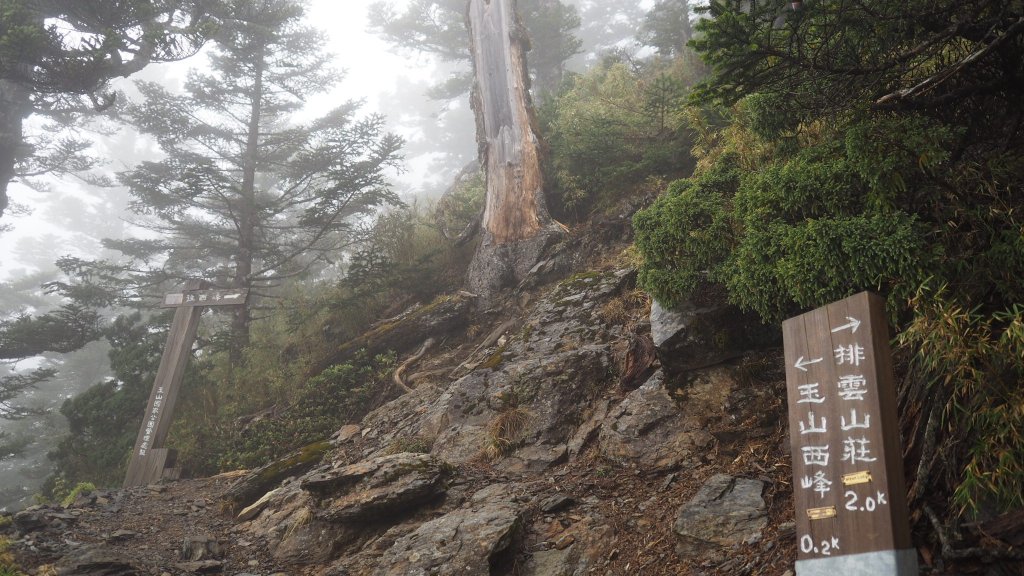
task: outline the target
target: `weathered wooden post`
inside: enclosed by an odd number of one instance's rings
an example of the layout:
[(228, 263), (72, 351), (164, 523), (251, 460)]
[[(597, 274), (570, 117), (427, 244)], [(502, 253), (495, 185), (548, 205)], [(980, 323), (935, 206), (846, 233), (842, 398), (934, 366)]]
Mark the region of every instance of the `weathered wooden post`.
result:
[(918, 574), (916, 552), (911, 545), (891, 358), (883, 298), (864, 292), (783, 322), (798, 547), (797, 576), (908, 576)]
[(173, 418), (174, 408), (195, 339), (203, 307), (246, 304), (247, 290), (203, 290), (209, 285), (201, 280), (190, 280), (185, 284), (183, 292), (166, 295), (163, 306), (176, 308), (165, 347), (123, 485), (127, 487), (151, 484), (165, 477), (166, 471), (174, 467), (175, 453), (164, 446)]

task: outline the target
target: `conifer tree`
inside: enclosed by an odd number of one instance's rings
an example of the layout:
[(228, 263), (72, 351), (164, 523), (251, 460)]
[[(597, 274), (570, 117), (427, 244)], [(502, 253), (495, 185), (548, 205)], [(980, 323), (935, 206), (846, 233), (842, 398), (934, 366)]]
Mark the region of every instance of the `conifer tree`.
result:
[(638, 34), (639, 41), (655, 48), (659, 55), (670, 57), (680, 54), (692, 36), (692, 30), (690, 22), (690, 13), (688, 0), (658, 0), (653, 7), (645, 16)]
[[(166, 157), (120, 174), (133, 197), (131, 208), (157, 236), (106, 242), (130, 258), (129, 281), (137, 289), (187, 277), (203, 277), (222, 287), (247, 288), (261, 296), (285, 278), (302, 274), (317, 262), (339, 257), (338, 250), (353, 238), (357, 225), (355, 218), (397, 200), (386, 179), (385, 171), (397, 164), (401, 138), (384, 132), (382, 116), (358, 116), (358, 103), (349, 101), (312, 121), (298, 122), (305, 98), (333, 87), (339, 74), (328, 65), (329, 56), (320, 50), (325, 37), (302, 24), (303, 6), (295, 0), (230, 1), (210, 57), (210, 70), (192, 70), (180, 96), (152, 83), (137, 84), (145, 99), (127, 110), (132, 123), (157, 140)], [(246, 307), (237, 311), (233, 323), (234, 351), (247, 341), (251, 311)]]
[(109, 107), (114, 101), (106, 85), (111, 78), (126, 77), (152, 62), (176, 60), (195, 54), (213, 28), (209, 21), (209, 0), (4, 0), (0, 5), (0, 217), (8, 205), (7, 188), (10, 181), (42, 173), (75, 171), (89, 168), (96, 160), (82, 154), (88, 143), (69, 138), (27, 140), (22, 124), (31, 115), (40, 114), (65, 125), (86, 110)]

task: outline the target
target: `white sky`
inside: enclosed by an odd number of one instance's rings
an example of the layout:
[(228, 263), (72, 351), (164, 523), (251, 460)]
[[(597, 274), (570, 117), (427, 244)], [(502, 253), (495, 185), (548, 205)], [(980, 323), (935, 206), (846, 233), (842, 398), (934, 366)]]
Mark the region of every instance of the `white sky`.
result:
[[(345, 76), (334, 92), (310, 99), (311, 109), (325, 111), (343, 101), (351, 99), (365, 100), (364, 112), (389, 112), (379, 109), (379, 95), (384, 92), (393, 92), (396, 88), (396, 79), (401, 76), (421, 80), (429, 79), (433, 71), (429, 59), (396, 53), (377, 36), (368, 32), (366, 18), (368, 7), (374, 0), (310, 0), (307, 13), (310, 24), (324, 31), (330, 38), (325, 50), (334, 54), (336, 67), (345, 71)], [(40, 193), (18, 184), (11, 184), (8, 190), (12, 203), (31, 208), (32, 214), (20, 215), (8, 212), (0, 219), (0, 226), (9, 226), (12, 230), (0, 232), (0, 281), (9, 280), (33, 271), (31, 267), (17, 258), (17, 244), (24, 238), (52, 235), (52, 241), (64, 243), (61, 253), (86, 256), (95, 248), (67, 235), (64, 226), (47, 218), (47, 207), (76, 199), (84, 204), (83, 209), (99, 213), (108, 209), (94, 194), (86, 193), (77, 181), (71, 177), (53, 182), (48, 192)], [(173, 83), (176, 79), (183, 80), (188, 69), (201, 64), (202, 56), (178, 63), (151, 66), (134, 77)], [(421, 176), (413, 165), (405, 177), (412, 181)], [(126, 168), (123, 162), (114, 161), (109, 168), (117, 171)], [(104, 146), (100, 143), (95, 152), (102, 155)], [(140, 146), (144, 146), (145, 140), (139, 140)]]

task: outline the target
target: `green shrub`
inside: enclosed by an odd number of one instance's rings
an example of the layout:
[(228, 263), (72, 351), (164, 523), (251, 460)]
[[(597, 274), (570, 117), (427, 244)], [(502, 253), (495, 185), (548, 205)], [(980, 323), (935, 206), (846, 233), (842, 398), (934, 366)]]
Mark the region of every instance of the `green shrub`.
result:
[(371, 361), (359, 360), (332, 366), (319, 375), (308, 380), (297, 391), (292, 403), (278, 413), (254, 422), (243, 428), (232, 430), (224, 452), (219, 455), (219, 469), (251, 468), (267, 463), (303, 446), (326, 439), (342, 425), (358, 421), (382, 399), (382, 392), (386, 389), (394, 362), (393, 356), (379, 356)]
[(865, 202), (869, 187), (851, 166), (843, 147), (827, 141), (751, 171), (740, 170), (740, 160), (735, 153), (724, 153), (708, 168), (692, 178), (675, 182), (652, 206), (635, 214), (636, 244), (643, 257), (638, 282), (665, 305), (675, 305), (686, 299), (702, 280), (724, 285), (731, 301), (744, 309), (755, 311), (768, 321), (778, 321), (802, 308), (814, 307), (868, 288), (892, 295), (894, 299), (907, 299), (926, 276), (933, 255), (926, 242), (927, 229), (914, 216), (897, 210), (872, 210)]
[(869, 288), (888, 297), (890, 317), (896, 323), (901, 349), (911, 361), (904, 394), (918, 403), (915, 444), (924, 444), (917, 496), (939, 487), (960, 514), (992, 514), (1021, 506), (1024, 492), (1024, 397), (1018, 384), (1024, 379), (1024, 256), (1024, 157), (1018, 149), (983, 148), (983, 154), (964, 160), (964, 129), (913, 113), (863, 113), (797, 126), (763, 117), (773, 100), (753, 97), (736, 105), (725, 128), (701, 127), (699, 170), (692, 178), (675, 182), (651, 207), (635, 215), (636, 245), (642, 257), (639, 284), (668, 306), (689, 298), (703, 279), (718, 285), (732, 302), (771, 323)]
[(564, 92), (547, 103), (540, 113), (545, 138), (550, 148), (548, 172), (554, 186), (549, 197), (557, 214), (586, 214), (594, 209), (607, 207), (630, 186), (652, 175), (677, 175), (688, 171), (690, 164), (684, 107), (689, 79), (681, 60), (674, 66), (653, 64), (636, 71), (623, 62), (611, 59), (583, 75), (575, 77)]
[(96, 490), (96, 486), (89, 482), (80, 482), (73, 487), (67, 495), (61, 501), (61, 506), (66, 508), (75, 502), (79, 495), (91, 493), (92, 491)]
[(673, 304), (684, 300), (702, 280), (707, 280), (709, 272), (716, 269), (728, 254), (733, 240), (725, 196), (716, 190), (708, 190), (700, 181), (679, 180), (671, 184), (667, 192), (649, 208), (638, 213), (634, 218), (637, 248), (646, 256), (639, 273), (640, 283), (661, 302)]
[(26, 576), (15, 563), (14, 556), (8, 551), (9, 543), (7, 539), (0, 537), (0, 576)]

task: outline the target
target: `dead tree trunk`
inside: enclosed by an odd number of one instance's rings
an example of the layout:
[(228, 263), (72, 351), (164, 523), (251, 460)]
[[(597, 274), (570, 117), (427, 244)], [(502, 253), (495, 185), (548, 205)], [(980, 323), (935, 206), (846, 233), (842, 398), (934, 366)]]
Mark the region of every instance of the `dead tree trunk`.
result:
[(543, 252), (560, 234), (550, 217), (544, 198), (540, 146), (530, 99), (525, 55), (527, 40), (515, 13), (515, 0), (470, 0), (467, 19), (470, 32), (475, 78), (472, 102), (477, 121), (477, 135), (481, 162), (486, 168), (487, 190), (482, 226), (483, 238), (468, 272), (468, 288), (487, 301), (499, 290), (520, 281), (539, 260)]

